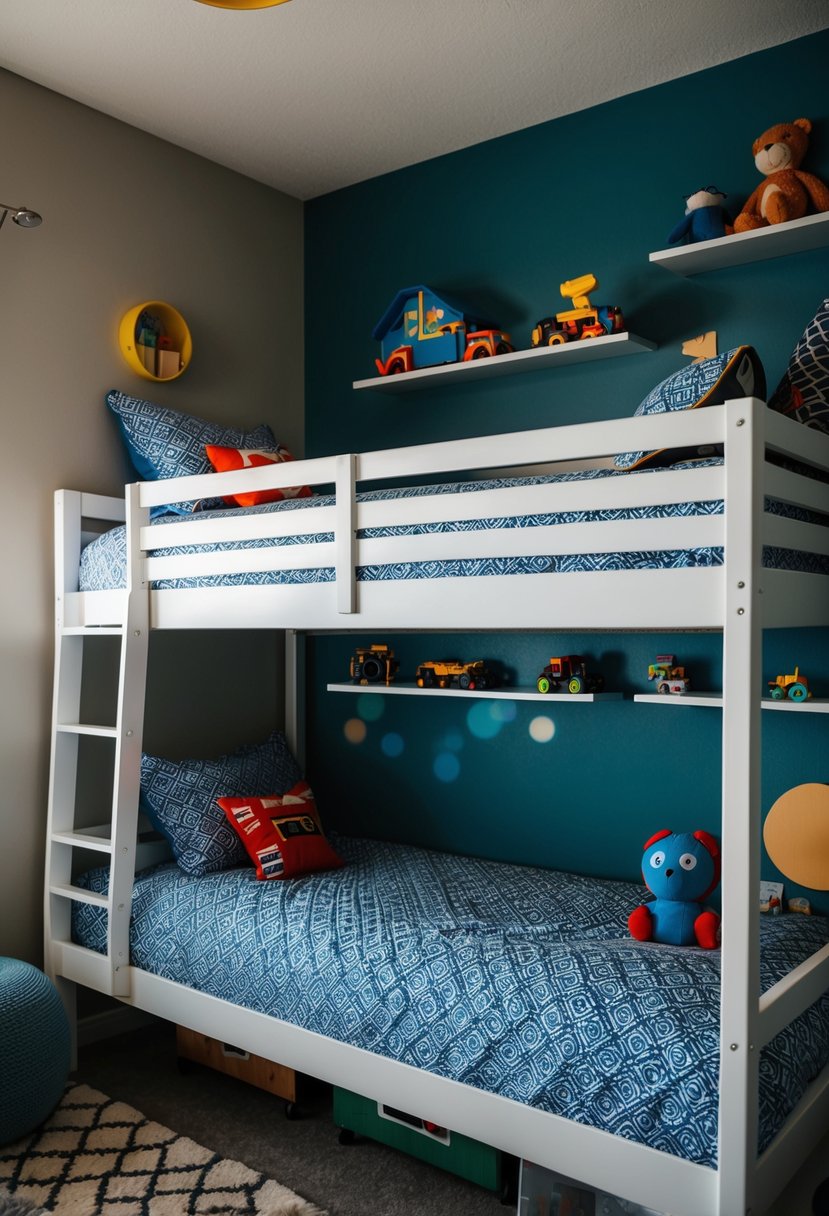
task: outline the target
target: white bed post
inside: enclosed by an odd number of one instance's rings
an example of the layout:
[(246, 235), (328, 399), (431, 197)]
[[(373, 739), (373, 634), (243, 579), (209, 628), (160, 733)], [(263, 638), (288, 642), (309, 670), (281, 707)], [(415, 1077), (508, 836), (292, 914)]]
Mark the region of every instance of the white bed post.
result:
[(284, 703), (285, 733), (289, 746), (301, 769), (305, 772), (306, 758), (306, 696), (305, 675), (306, 635), (295, 630), (285, 630), (284, 679)]
[(723, 650), (722, 782), (722, 917), (718, 1179), (718, 1216), (737, 1216), (752, 1211), (758, 1125), (759, 920), (758, 901), (760, 842), (760, 715), (762, 642), (760, 527), (763, 507), (761, 470), (764, 457), (765, 405), (756, 401), (726, 402), (725, 571)]

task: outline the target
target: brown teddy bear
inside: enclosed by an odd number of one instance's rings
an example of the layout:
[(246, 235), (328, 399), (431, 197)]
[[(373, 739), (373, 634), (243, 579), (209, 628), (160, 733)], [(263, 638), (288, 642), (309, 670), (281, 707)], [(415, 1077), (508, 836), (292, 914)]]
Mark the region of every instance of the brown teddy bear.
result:
[(812, 128), (811, 120), (799, 118), (791, 123), (782, 123), (772, 127), (754, 141), (753, 152), (756, 166), (766, 179), (748, 198), (741, 212), (734, 220), (734, 231), (738, 233), (799, 218), (805, 215), (811, 206), (817, 212), (829, 211), (829, 188), (816, 177), (799, 169), (807, 151), (809, 134)]

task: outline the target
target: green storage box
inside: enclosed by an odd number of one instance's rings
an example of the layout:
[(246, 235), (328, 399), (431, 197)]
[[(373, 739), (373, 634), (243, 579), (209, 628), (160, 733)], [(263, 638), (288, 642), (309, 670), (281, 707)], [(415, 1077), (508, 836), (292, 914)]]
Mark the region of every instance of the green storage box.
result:
[(368, 1137), (439, 1167), (490, 1190), (502, 1191), (502, 1154), (499, 1150), (392, 1107), (338, 1087), (333, 1088), (333, 1116), (335, 1124), (344, 1130)]

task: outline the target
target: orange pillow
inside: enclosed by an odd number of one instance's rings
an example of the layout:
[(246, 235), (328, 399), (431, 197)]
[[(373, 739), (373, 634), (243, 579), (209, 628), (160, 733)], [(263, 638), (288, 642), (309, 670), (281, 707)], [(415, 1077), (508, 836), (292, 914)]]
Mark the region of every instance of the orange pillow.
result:
[(345, 864), (330, 846), (322, 831), (313, 793), (306, 782), (301, 781), (281, 796), (265, 797), (221, 797), (216, 799), (255, 865), (258, 879), (284, 879), (315, 871), (337, 868)]
[[(204, 450), (215, 472), (233, 471), (250, 467), (257, 467), (294, 460), (293, 455), (285, 448), (280, 445), (276, 451), (265, 449), (245, 449), (207, 444)], [(307, 486), (257, 491), (233, 495), (224, 497), (224, 502), (231, 506), (235, 505), (246, 507), (292, 498), (311, 496), (312, 490)]]

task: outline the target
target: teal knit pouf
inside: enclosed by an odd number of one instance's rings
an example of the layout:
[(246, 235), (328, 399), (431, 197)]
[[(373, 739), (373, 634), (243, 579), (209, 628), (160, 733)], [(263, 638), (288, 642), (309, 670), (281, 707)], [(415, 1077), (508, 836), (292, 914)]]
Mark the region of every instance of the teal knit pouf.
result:
[(65, 1010), (55, 987), (45, 974), (30, 964), (11, 958), (0, 957), (0, 1145), (20, 1138), (43, 1122), (56, 1106), (62, 1095), (70, 1068), (70, 1029)]

